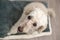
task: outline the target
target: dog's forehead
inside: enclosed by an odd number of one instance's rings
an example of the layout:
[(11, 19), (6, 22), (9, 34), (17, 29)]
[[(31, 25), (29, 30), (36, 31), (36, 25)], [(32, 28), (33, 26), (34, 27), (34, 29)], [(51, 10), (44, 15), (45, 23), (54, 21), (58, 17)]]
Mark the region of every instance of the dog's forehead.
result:
[(44, 15), (45, 13), (42, 9), (38, 8), (35, 8), (32, 12), (31, 11), (29, 15), (37, 17), (36, 16)]

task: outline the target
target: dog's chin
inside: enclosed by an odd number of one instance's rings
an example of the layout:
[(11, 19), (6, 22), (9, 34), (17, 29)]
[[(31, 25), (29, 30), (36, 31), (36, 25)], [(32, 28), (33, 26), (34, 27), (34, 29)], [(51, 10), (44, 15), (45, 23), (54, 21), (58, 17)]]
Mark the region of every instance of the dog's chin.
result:
[(21, 34), (25, 33), (23, 34), (29, 34), (29, 32), (25, 31), (19, 32), (21, 31), (16, 32)]
[(30, 34), (32, 34), (36, 31), (30, 31), (26, 32), (28, 31), (23, 31), (23, 33)]

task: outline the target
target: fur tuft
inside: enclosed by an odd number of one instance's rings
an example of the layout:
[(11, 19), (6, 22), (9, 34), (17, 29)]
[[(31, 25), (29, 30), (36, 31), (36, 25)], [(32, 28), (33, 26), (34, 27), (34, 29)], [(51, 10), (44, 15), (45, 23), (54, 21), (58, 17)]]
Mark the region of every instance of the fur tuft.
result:
[(54, 10), (49, 8), (48, 11), (48, 15), (53, 18), (55, 18), (56, 14), (55, 16), (55, 11)]

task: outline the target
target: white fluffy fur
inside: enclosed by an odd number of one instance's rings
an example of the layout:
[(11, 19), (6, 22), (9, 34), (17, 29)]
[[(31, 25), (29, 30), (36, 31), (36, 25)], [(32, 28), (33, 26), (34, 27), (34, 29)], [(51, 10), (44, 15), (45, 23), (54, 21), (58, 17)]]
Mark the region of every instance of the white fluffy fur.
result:
[[(33, 31), (41, 32), (47, 28), (47, 16), (50, 15), (51, 17), (51, 15), (54, 16), (53, 12), (54, 13), (53, 9), (52, 11), (48, 10), (49, 9), (45, 7), (42, 3), (38, 2), (34, 2), (29, 4), (24, 8), (24, 9), (23, 13), (21, 17), (14, 26), (13, 26), (8, 34), (8, 35), (17, 33), (17, 28), (20, 26), (24, 27), (23, 32), (25, 32), (29, 34), (35, 32)], [(32, 26), (32, 24), (35, 22), (37, 22), (37, 27)], [(29, 15), (33, 17), (31, 20), (28, 20), (27, 18)], [(42, 26), (42, 28), (38, 30), (36, 30), (40, 27)], [(50, 14), (49, 13), (50, 11)]]

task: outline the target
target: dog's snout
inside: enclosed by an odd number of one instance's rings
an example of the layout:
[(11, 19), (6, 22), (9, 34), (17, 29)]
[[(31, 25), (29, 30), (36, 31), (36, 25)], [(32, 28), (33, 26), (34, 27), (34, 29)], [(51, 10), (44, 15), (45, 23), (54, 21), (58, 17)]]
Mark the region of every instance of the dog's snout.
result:
[(23, 31), (23, 27), (19, 26), (18, 29), (19, 32), (22, 32)]

